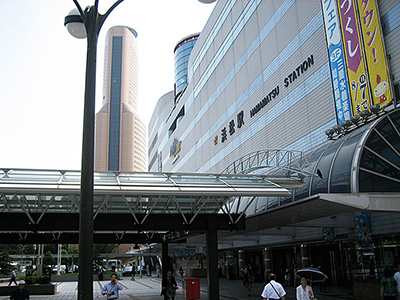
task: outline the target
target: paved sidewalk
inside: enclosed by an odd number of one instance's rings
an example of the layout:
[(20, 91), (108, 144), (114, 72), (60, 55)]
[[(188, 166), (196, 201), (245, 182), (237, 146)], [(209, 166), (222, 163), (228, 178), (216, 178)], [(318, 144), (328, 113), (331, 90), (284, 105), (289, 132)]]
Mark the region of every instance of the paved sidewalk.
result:
[[(161, 282), (161, 278), (149, 277), (138, 278), (134, 281), (129, 280), (129, 277), (126, 277), (118, 282), (122, 284), (123, 288), (120, 294), (120, 300), (149, 300), (164, 299), (160, 296)], [(220, 300), (226, 300), (230, 299), (235, 300), (261, 299), (260, 295), (264, 287), (265, 283), (254, 283), (252, 287), (252, 295), (248, 297), (247, 291), (243, 286), (241, 280), (227, 280), (221, 277), (220, 282)], [(77, 282), (57, 282), (57, 294), (48, 296), (31, 296), (31, 299), (54, 300), (73, 300), (77, 299)], [(341, 288), (327, 287), (327, 293), (320, 293), (318, 288), (314, 291), (318, 300), (339, 300), (343, 299), (358, 300), (364, 300), (348, 295), (348, 290)], [(94, 294), (94, 299), (106, 299), (101, 294), (102, 286), (109, 281), (93, 282)], [(207, 300), (207, 279), (203, 277), (200, 281), (201, 285), (201, 300)], [(296, 299), (294, 289), (291, 287), (285, 288), (287, 293), (286, 300), (292, 300)], [(184, 299), (182, 295), (182, 286), (180, 282), (175, 300)], [(0, 296), (0, 300), (10, 299), (8, 297)], [(9, 282), (2, 282), (0, 285), (4, 286)], [(29, 290), (29, 286), (26, 288)]]

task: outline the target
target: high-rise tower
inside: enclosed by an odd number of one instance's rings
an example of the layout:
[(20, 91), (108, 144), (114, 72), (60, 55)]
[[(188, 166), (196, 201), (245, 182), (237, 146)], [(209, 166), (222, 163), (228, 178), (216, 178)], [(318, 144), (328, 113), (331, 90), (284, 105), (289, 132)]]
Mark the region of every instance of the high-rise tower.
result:
[(95, 171), (147, 171), (146, 160), (147, 156), (146, 149), (146, 128), (138, 113), (137, 85), (138, 73), (137, 34), (135, 30), (125, 26), (116, 26), (109, 29), (106, 35), (103, 95), (103, 101), (101, 110), (96, 115), (95, 158)]

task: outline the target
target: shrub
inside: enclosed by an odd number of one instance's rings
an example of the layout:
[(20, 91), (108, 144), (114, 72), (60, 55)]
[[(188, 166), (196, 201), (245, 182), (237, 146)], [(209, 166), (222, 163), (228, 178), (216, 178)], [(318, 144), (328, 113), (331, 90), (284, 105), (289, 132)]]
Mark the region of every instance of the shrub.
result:
[(50, 277), (48, 276), (36, 276), (32, 275), (34, 276), (27, 276), (25, 277), (25, 281), (27, 285), (36, 284), (50, 284)]

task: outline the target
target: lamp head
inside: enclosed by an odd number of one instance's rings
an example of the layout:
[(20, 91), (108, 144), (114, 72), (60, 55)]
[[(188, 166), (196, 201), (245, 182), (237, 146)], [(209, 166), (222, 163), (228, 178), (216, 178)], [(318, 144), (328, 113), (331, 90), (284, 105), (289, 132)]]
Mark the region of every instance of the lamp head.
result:
[(370, 111), (368, 110), (364, 110), (360, 112), (359, 115), (361, 118), (365, 119), (370, 115)]
[(82, 39), (87, 37), (87, 33), (86, 30), (83, 20), (78, 10), (79, 9), (73, 8), (65, 18), (64, 24), (67, 28), (68, 32), (73, 36), (77, 38)]
[(216, 1), (217, 0), (197, 0), (202, 3), (208, 3), (206, 4), (211, 3), (212, 3)]
[(350, 120), (346, 120), (344, 121), (340, 124), (342, 127), (343, 128), (346, 130), (347, 129), (352, 125), (352, 122)]
[(342, 130), (342, 126), (340, 125), (337, 125), (333, 126), (334, 133), (335, 132), (338, 134), (340, 134)]
[(353, 124), (357, 125), (360, 119), (360, 116), (356, 115), (355, 115), (351, 117), (350, 120)]
[(378, 115), (380, 110), (380, 104), (376, 104), (372, 105), (369, 107), (370, 111), (376, 115)]
[(329, 139), (332, 138), (333, 134), (334, 134), (334, 130), (333, 129), (329, 129), (325, 131), (325, 133), (328, 137)]

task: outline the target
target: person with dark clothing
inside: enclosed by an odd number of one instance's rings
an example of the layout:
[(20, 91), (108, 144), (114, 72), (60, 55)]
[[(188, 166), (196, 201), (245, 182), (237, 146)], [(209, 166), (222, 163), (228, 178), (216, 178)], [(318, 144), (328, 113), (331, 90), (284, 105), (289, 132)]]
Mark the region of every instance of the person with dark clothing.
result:
[(135, 281), (136, 267), (135, 265), (132, 265), (131, 277), (131, 281)]
[(8, 286), (12, 286), (10, 285), (14, 282), (16, 286), (18, 285), (16, 281), (16, 272), (14, 268), (11, 273), (11, 276)]
[(15, 290), (11, 293), (10, 300), (29, 300), (30, 298), (29, 293), (25, 288), (25, 281), (21, 280), (23, 281), (20, 281), (18, 289)]
[(164, 297), (164, 300), (174, 300), (176, 291), (178, 288), (175, 278), (172, 275), (172, 271), (168, 271), (167, 274), (167, 276), (165, 280), (163, 278), (162, 283), (162, 288), (161, 295), (165, 296)]
[(101, 281), (103, 280), (103, 268), (100, 266), (98, 266), (98, 280)]
[(183, 281), (184, 271), (182, 267), (180, 267), (179, 270), (180, 277), (180, 281)]
[(247, 291), (249, 297), (251, 294), (252, 283), (256, 282), (255, 281), (255, 278), (253, 270), (250, 264), (245, 268), (244, 272), (243, 285), (246, 287)]
[(384, 271), (383, 276), (380, 283), (381, 287), (381, 298), (385, 300), (396, 300), (396, 296), (399, 296), (399, 292), (397, 287), (397, 283), (394, 277), (393, 278), (393, 273), (389, 268), (385, 268)]

